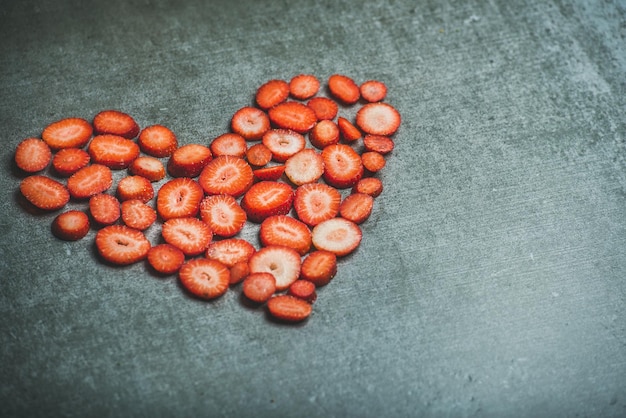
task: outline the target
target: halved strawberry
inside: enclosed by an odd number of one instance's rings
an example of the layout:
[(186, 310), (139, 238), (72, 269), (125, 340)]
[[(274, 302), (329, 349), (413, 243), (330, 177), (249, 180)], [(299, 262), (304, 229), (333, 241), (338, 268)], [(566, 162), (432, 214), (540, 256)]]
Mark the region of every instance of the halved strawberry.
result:
[(132, 228), (140, 230), (144, 230), (151, 226), (157, 220), (157, 214), (155, 210), (140, 200), (136, 199), (132, 199), (121, 202), (121, 216), (125, 225)]
[(364, 169), (362, 163), (361, 157), (354, 149), (347, 145), (343, 144), (336, 144), (325, 147), (321, 154), (324, 161), (324, 180), (329, 184), (340, 189), (343, 188), (352, 187), (362, 177)]
[(267, 246), (254, 253), (249, 260), (250, 273), (267, 272), (272, 274), (276, 280), (276, 291), (286, 290), (298, 277), (300, 272), (301, 261), (299, 253), (294, 249), (282, 246)]
[(210, 226), (214, 234), (223, 237), (232, 237), (242, 230), (247, 220), (246, 212), (242, 209), (234, 197), (227, 195), (214, 195), (207, 196), (200, 202), (200, 216), (202, 220)]
[(353, 142), (361, 138), (362, 134), (350, 121), (342, 117), (338, 117), (337, 124), (342, 138), (347, 142)]
[(176, 135), (168, 128), (162, 125), (152, 125), (143, 129), (139, 135), (138, 140), (138, 144), (143, 152), (151, 156), (159, 158), (171, 156), (174, 151), (178, 148), (178, 141)]
[(213, 156), (228, 155), (242, 158), (246, 155), (247, 145), (245, 138), (238, 134), (234, 133), (226, 133), (219, 136), (212, 141), (210, 145), (210, 149), (213, 155)]
[(74, 118), (66, 118), (52, 123), (45, 128), (42, 133), (42, 139), (49, 145), (52, 150), (57, 150), (65, 148), (81, 148), (87, 144), (93, 133), (92, 125), (87, 121), (81, 118)]
[(392, 139), (388, 137), (384, 136), (376, 135), (366, 135), (364, 138), (364, 146), (366, 151), (374, 151), (379, 153), (383, 155), (390, 153), (394, 148), (394, 143)]
[(276, 279), (270, 272), (256, 272), (248, 275), (243, 281), (242, 292), (246, 298), (254, 302), (262, 304), (269, 300), (276, 291)]
[(121, 169), (126, 168), (139, 156), (140, 150), (138, 145), (134, 142), (121, 136), (108, 134), (104, 135), (98, 135), (93, 138), (90, 143), (88, 149), (92, 161), (97, 164), (101, 164), (113, 169)]
[(93, 123), (94, 129), (97, 134), (108, 134), (121, 136), (130, 139), (136, 137), (140, 130), (139, 126), (133, 118), (126, 113), (116, 110), (105, 110), (97, 114), (94, 118)]
[(261, 181), (276, 181), (280, 179), (283, 174), (285, 170), (285, 165), (275, 165), (277, 166), (266, 167), (254, 170), (253, 169), (253, 173), (255, 178)]
[(370, 172), (373, 173), (377, 172), (383, 169), (386, 164), (386, 161), (382, 154), (374, 151), (367, 151), (362, 154), (361, 157), (364, 168)]
[(119, 265), (128, 265), (139, 261), (145, 258), (151, 247), (150, 243), (141, 231), (121, 225), (111, 225), (103, 228), (97, 232), (95, 240), (97, 251), (103, 259), (108, 262)]
[(212, 154), (209, 148), (203, 145), (197, 144), (187, 144), (176, 149), (172, 154), (167, 165), (167, 171), (174, 177), (195, 177), (199, 175), (204, 168), (212, 159)]
[(333, 100), (325, 97), (314, 97), (307, 102), (307, 106), (313, 110), (318, 120), (331, 120), (335, 118), (338, 112), (338, 107), (337, 103)]
[(273, 160), (280, 162), (285, 162), (290, 157), (301, 150), (306, 146), (306, 141), (303, 135), (292, 130), (286, 129), (272, 129), (263, 134), (262, 143), (271, 151)]
[(108, 167), (100, 164), (92, 164), (79, 170), (70, 176), (67, 182), (67, 187), (71, 196), (77, 199), (82, 199), (90, 197), (103, 192), (110, 188), (112, 184), (112, 172)]
[(303, 261), (301, 267), (300, 278), (314, 283), (318, 287), (328, 284), (335, 276), (337, 272), (337, 256), (332, 252), (321, 250), (311, 252)]
[(54, 220), (51, 227), (52, 232), (55, 236), (63, 240), (70, 241), (74, 241), (82, 239), (89, 231), (90, 225), (88, 216), (84, 212), (77, 210), (72, 210), (59, 214)]
[(309, 134), (309, 138), (312, 145), (317, 148), (322, 149), (327, 146), (338, 143), (340, 138), (340, 132), (339, 128), (336, 123), (330, 120), (320, 120), (313, 128)]
[(182, 284), (191, 294), (204, 299), (214, 299), (224, 294), (228, 290), (230, 279), (230, 272), (228, 268), (218, 261), (204, 258), (199, 258), (190, 260), (183, 264), (179, 271), (179, 278)]
[(102, 193), (92, 196), (89, 200), (89, 210), (93, 219), (100, 225), (110, 225), (115, 223), (120, 218), (121, 212), (121, 206), (117, 198), (111, 195)]
[(307, 132), (314, 126), (317, 121), (317, 117), (314, 111), (309, 107), (301, 103), (292, 101), (288, 101), (279, 104), (269, 109), (268, 114), (270, 121), (279, 128), (292, 130), (302, 134)]
[(160, 244), (150, 248), (147, 254), (147, 259), (148, 263), (156, 272), (167, 275), (175, 273), (181, 268), (185, 260), (185, 256), (183, 252), (177, 248), (169, 244)]
[(270, 120), (267, 114), (263, 110), (252, 107), (243, 107), (234, 114), (231, 120), (231, 128), (233, 132), (243, 136), (247, 141), (260, 140), (265, 132), (270, 128)]
[(237, 197), (243, 194), (252, 184), (254, 179), (252, 170), (249, 164), (242, 158), (231, 156), (218, 156), (207, 164), (200, 174), (198, 182), (205, 192), (210, 195), (225, 194)]
[(57, 173), (63, 176), (70, 176), (82, 168), (87, 166), (90, 162), (91, 159), (89, 154), (85, 150), (78, 148), (65, 148), (58, 151), (54, 156), (52, 160), (52, 166)]
[(288, 98), (290, 90), (288, 83), (283, 80), (274, 79), (267, 82), (258, 88), (255, 98), (257, 105), (261, 108), (266, 110), (284, 101)]
[(369, 103), (360, 108), (356, 115), (356, 124), (362, 131), (368, 134), (374, 135), (389, 136), (396, 132), (401, 123), (401, 117), (398, 111), (392, 106), (386, 103)]
[(301, 299), (290, 295), (276, 295), (267, 302), (268, 311), (272, 317), (280, 321), (293, 322), (299, 322), (304, 320), (309, 317), (312, 311), (312, 305)]
[(317, 77), (313, 75), (309, 74), (299, 74), (292, 78), (289, 83), (289, 91), (292, 97), (301, 100), (305, 100), (310, 98), (314, 96), (319, 91), (320, 87), (320, 83)]
[(219, 261), (228, 267), (233, 267), (238, 263), (243, 262), (247, 263), (249, 259), (256, 251), (255, 247), (246, 240), (238, 238), (230, 238), (217, 241), (213, 241), (209, 246), (205, 254), (207, 258), (214, 259)]
[(360, 99), (360, 93), (359, 86), (355, 83), (353, 79), (347, 76), (339, 74), (334, 74), (329, 77), (328, 82), (328, 87), (332, 96), (347, 104), (354, 104)]
[(301, 255), (306, 254), (311, 247), (311, 232), (306, 224), (292, 217), (284, 215), (277, 215), (266, 218), (261, 224), (259, 234), (260, 240), (263, 246), (274, 246), (278, 245), (288, 247), (296, 250)]
[(382, 101), (385, 97), (387, 93), (387, 88), (385, 84), (377, 80), (368, 80), (359, 86), (361, 97), (368, 102), (377, 102)]
[(17, 166), (22, 170), (29, 173), (34, 173), (42, 170), (48, 166), (52, 158), (52, 153), (49, 145), (45, 142), (37, 138), (27, 138), (19, 143), (15, 151), (14, 160)]
[(162, 235), (166, 243), (170, 244), (178, 248), (188, 256), (195, 256), (205, 252), (212, 240), (213, 235), (209, 225), (196, 218), (187, 217), (185, 218), (175, 218), (167, 220), (162, 227)]
[(375, 177), (365, 177), (360, 180), (355, 185), (352, 190), (353, 193), (364, 193), (369, 195), (373, 197), (378, 197), (382, 193), (383, 189), (383, 185), (381, 180)]
[(294, 193), (291, 187), (286, 183), (266, 181), (262, 181), (253, 185), (246, 193), (242, 199), (241, 206), (246, 212), (250, 221), (259, 223), (269, 216), (287, 214), (291, 209)]
[(311, 183), (300, 186), (296, 190), (293, 206), (299, 219), (306, 224), (310, 226), (314, 226), (325, 220), (333, 218), (338, 214), (339, 208), (341, 201), (341, 195), (339, 191), (329, 185), (321, 183)]
[(161, 180), (165, 177), (166, 173), (163, 163), (159, 159), (148, 156), (140, 156), (131, 163), (129, 170), (131, 174), (141, 176), (148, 179), (149, 181), (154, 182)]
[(362, 232), (358, 225), (344, 218), (337, 217), (322, 222), (314, 227), (312, 231), (312, 242), (316, 249), (329, 251), (338, 256), (344, 256), (355, 250), (360, 244), (362, 237)]
[(139, 200), (144, 203), (146, 203), (154, 197), (154, 190), (150, 181), (144, 177), (140, 176), (128, 176), (123, 178), (118, 182), (117, 189), (117, 195), (120, 201), (133, 200)]
[(285, 163), (285, 174), (290, 181), (297, 186), (303, 185), (304, 184), (317, 182), (321, 177), (324, 171), (324, 163), (320, 154), (312, 148), (306, 148), (289, 157)]
[(200, 203), (204, 196), (204, 192), (201, 186), (195, 180), (185, 177), (180, 177), (169, 181), (162, 185), (157, 194), (157, 211), (160, 217), (164, 220), (181, 217), (191, 217), (196, 216), (199, 210)]
[(237, 284), (244, 280), (249, 274), (249, 266), (247, 260), (245, 261), (241, 261), (233, 265), (230, 269), (230, 284), (232, 285)]
[(354, 193), (347, 196), (342, 202), (339, 209), (339, 213), (342, 218), (349, 220), (357, 224), (364, 222), (371, 214), (374, 202), (374, 198), (368, 194), (358, 193)]
[(257, 143), (249, 148), (246, 153), (246, 156), (248, 163), (254, 166), (260, 167), (264, 166), (270, 162), (272, 158), (272, 152), (267, 146), (262, 143)]
[(290, 285), (288, 291), (288, 295), (296, 297), (305, 301), (310, 304), (314, 303), (317, 298), (316, 286), (313, 282), (306, 280), (298, 279)]

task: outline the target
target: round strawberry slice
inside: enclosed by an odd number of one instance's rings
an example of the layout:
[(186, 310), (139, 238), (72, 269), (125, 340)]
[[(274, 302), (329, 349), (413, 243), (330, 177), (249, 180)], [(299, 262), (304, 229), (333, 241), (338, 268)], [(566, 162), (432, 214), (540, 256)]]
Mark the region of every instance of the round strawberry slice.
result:
[(183, 264), (185, 260), (185, 256), (183, 252), (177, 248), (169, 244), (160, 244), (153, 247), (148, 251), (147, 258), (148, 263), (156, 272), (167, 275), (177, 272)]
[(228, 289), (230, 282), (230, 272), (228, 268), (218, 261), (204, 258), (199, 258), (190, 260), (183, 264), (179, 271), (179, 278), (183, 286), (192, 294), (203, 299), (214, 299), (224, 294)]
[(290, 181), (297, 186), (303, 185), (303, 184), (316, 182), (322, 177), (324, 170), (324, 161), (320, 154), (313, 149), (307, 148), (298, 152), (289, 158), (285, 163), (285, 174)]
[(279, 104), (269, 109), (268, 114), (270, 121), (277, 127), (294, 131), (303, 134), (311, 130), (317, 121), (317, 117), (314, 111), (309, 107), (301, 103), (292, 101), (288, 101)]
[(88, 216), (84, 212), (76, 210), (71, 210), (58, 215), (53, 221), (51, 229), (54, 235), (62, 240), (71, 241), (76, 241), (82, 239), (89, 231), (90, 225)]
[(389, 136), (396, 132), (401, 123), (401, 117), (398, 111), (392, 106), (386, 103), (376, 102), (378, 103), (369, 103), (360, 108), (356, 116), (356, 123), (359, 128), (367, 134), (385, 136)]
[(210, 150), (214, 156), (227, 155), (243, 158), (246, 154), (247, 146), (246, 140), (241, 135), (234, 133), (226, 133), (219, 136), (212, 141), (210, 145)]
[(354, 251), (360, 244), (362, 237), (362, 232), (358, 225), (348, 220), (339, 217), (327, 220), (315, 226), (312, 231), (312, 242), (316, 249), (321, 250), (325, 250), (333, 253), (337, 256), (344, 256)]
[(70, 176), (82, 168), (87, 166), (90, 162), (91, 159), (89, 154), (85, 150), (78, 148), (65, 148), (58, 151), (52, 159), (52, 166), (57, 173), (62, 176)]
[(66, 118), (53, 123), (47, 126), (42, 133), (42, 139), (49, 145), (52, 150), (57, 150), (65, 148), (81, 148), (87, 144), (93, 133), (92, 125), (87, 121), (81, 118)]
[(213, 234), (209, 226), (202, 221), (196, 218), (174, 218), (165, 222), (162, 227), (162, 235), (166, 243), (170, 244), (180, 249), (186, 256), (194, 256), (204, 253), (212, 240)]
[(262, 139), (262, 144), (266, 146), (270, 151), (273, 159), (278, 162), (284, 162), (291, 156), (304, 149), (306, 142), (304, 136), (297, 132), (287, 129), (272, 129), (265, 133)]
[(309, 317), (312, 312), (312, 305), (301, 299), (291, 295), (278, 295), (271, 298), (267, 303), (268, 311), (272, 317), (278, 320), (288, 322), (299, 322), (304, 320)]
[(159, 158), (171, 156), (178, 146), (178, 141), (176, 135), (167, 127), (160, 125), (153, 125), (147, 127), (142, 130), (138, 138), (138, 145), (142, 151), (151, 156)]
[(47, 167), (52, 158), (52, 153), (48, 144), (41, 140), (36, 138), (27, 138), (18, 144), (15, 152), (14, 159), (17, 166), (24, 171), (30, 173), (34, 173), (42, 170)]
[(289, 91), (292, 97), (301, 100), (306, 100), (316, 95), (320, 88), (320, 83), (317, 77), (313, 75), (309, 74), (299, 74), (292, 78), (289, 83)]
[(331, 252), (322, 250), (312, 251), (303, 261), (301, 268), (300, 279), (306, 280), (312, 282), (318, 287), (326, 285), (334, 278), (337, 272), (337, 258), (335, 254)]
[(191, 217), (196, 216), (199, 210), (200, 204), (204, 196), (204, 192), (201, 186), (192, 179), (183, 177), (170, 180), (161, 186), (157, 194), (157, 211), (160, 217), (165, 220), (182, 217)]
[(299, 219), (306, 224), (310, 226), (314, 226), (325, 220), (333, 218), (337, 216), (341, 202), (341, 195), (339, 191), (329, 185), (321, 183), (310, 183), (301, 186), (296, 189), (293, 206)]
[(33, 175), (23, 179), (20, 184), (20, 190), (22, 194), (31, 204), (40, 209), (52, 211), (60, 209), (67, 204), (70, 198), (70, 194), (64, 185), (48, 177), (41, 175)]
[(139, 200), (144, 203), (146, 203), (154, 197), (154, 190), (150, 181), (144, 177), (140, 176), (130, 176), (122, 178), (118, 183), (117, 188), (117, 195), (120, 201), (133, 200)]
[(92, 162), (104, 165), (112, 169), (122, 169), (126, 168), (139, 156), (140, 150), (138, 145), (134, 142), (121, 136), (107, 134), (95, 136), (90, 143), (88, 149)]
[(188, 177), (190, 178), (198, 176), (204, 168), (212, 159), (212, 154), (209, 148), (203, 145), (197, 144), (187, 144), (176, 149), (168, 160), (167, 169), (170, 175), (174, 177)]
[(266, 218), (261, 224), (259, 232), (260, 240), (263, 246), (280, 245), (295, 249), (301, 255), (306, 254), (311, 247), (311, 232), (306, 224), (292, 217), (284, 215), (277, 215)]
[(229, 267), (233, 267), (237, 264), (243, 262), (247, 263), (249, 259), (256, 251), (253, 245), (244, 239), (236, 238), (223, 239), (225, 240), (214, 241), (210, 244), (206, 252), (206, 258), (217, 260)]
[(206, 194), (213, 195), (223, 194), (237, 197), (241, 195), (252, 185), (254, 178), (252, 170), (249, 164), (241, 158), (232, 156), (218, 156), (206, 165), (200, 174), (198, 182), (204, 190)]
[(247, 220), (246, 212), (240, 207), (235, 198), (229, 195), (214, 195), (207, 196), (200, 202), (200, 216), (202, 220), (210, 226), (214, 234), (223, 237), (232, 237), (242, 230)]
[(338, 107), (337, 103), (333, 100), (325, 97), (314, 97), (307, 102), (307, 106), (311, 108), (314, 112), (318, 120), (331, 120), (335, 118), (338, 112)]
[(253, 185), (245, 194), (241, 202), (241, 206), (246, 212), (249, 220), (253, 222), (260, 223), (269, 216), (278, 215), (285, 215), (291, 210), (294, 194), (292, 187), (285, 183), (269, 181), (262, 181)]
[(290, 285), (288, 290), (288, 294), (303, 300), (310, 304), (314, 303), (317, 298), (316, 286), (313, 282), (306, 280), (299, 279)]
[(283, 80), (274, 79), (267, 82), (258, 88), (255, 99), (259, 107), (266, 110), (284, 101), (288, 98), (290, 91), (289, 84)]
[(342, 202), (339, 209), (340, 216), (357, 224), (361, 223), (368, 219), (373, 209), (374, 198), (368, 194), (360, 193), (354, 193), (347, 196)]
[(324, 172), (323, 176), (325, 181), (329, 184), (340, 189), (354, 186), (362, 177), (364, 169), (360, 155), (354, 149), (347, 145), (343, 144), (334, 144), (326, 147), (322, 152), (322, 157), (324, 161)]
[(79, 170), (71, 176), (69, 178), (67, 184), (70, 194), (73, 198), (80, 199), (88, 198), (95, 195), (103, 192), (110, 188), (112, 184), (112, 172), (108, 167), (98, 164), (94, 164), (85, 167)]
[(93, 123), (96, 133), (101, 134), (110, 134), (120, 136), (129, 139), (136, 137), (140, 130), (139, 126), (131, 116), (123, 112), (116, 110), (106, 110), (97, 114), (94, 118)]
[(102, 193), (92, 196), (89, 200), (89, 210), (93, 219), (100, 225), (110, 225), (115, 223), (120, 218), (121, 212), (121, 208), (120, 203), (117, 198), (111, 195)]
[(383, 185), (382, 181), (378, 178), (374, 177), (366, 177), (359, 180), (352, 190), (353, 193), (362, 193), (367, 194), (375, 198), (381, 194), (383, 190)]
[(369, 80), (361, 84), (360, 89), (361, 97), (365, 100), (369, 102), (377, 102), (382, 101), (385, 97), (387, 93), (387, 88), (385, 84), (379, 81), (375, 80)]
[(270, 128), (270, 120), (267, 114), (263, 110), (248, 106), (240, 109), (233, 115), (231, 122), (232, 131), (242, 136), (249, 141), (260, 140), (265, 132)]
[(108, 262), (119, 265), (128, 265), (139, 261), (145, 258), (151, 247), (150, 243), (141, 231), (121, 225), (111, 225), (105, 227), (98, 231), (95, 239), (97, 251), (103, 259)]
[(243, 280), (242, 293), (250, 300), (257, 303), (264, 303), (272, 297), (276, 290), (276, 281), (273, 275), (267, 272), (259, 272), (250, 274)]
[(151, 207), (147, 205), (142, 201), (137, 199), (122, 201), (121, 208), (121, 216), (124, 224), (132, 228), (140, 230), (144, 230), (151, 226), (156, 221), (157, 217), (156, 211)]
[(300, 254), (295, 250), (291, 248), (282, 246), (272, 246), (262, 248), (250, 257), (249, 262), (250, 274), (254, 273), (263, 272), (271, 273), (276, 278), (276, 291), (286, 290), (299, 277), (301, 264)]
[(318, 149), (322, 149), (329, 145), (338, 143), (340, 139), (340, 130), (336, 123), (330, 120), (320, 120), (310, 132), (309, 137), (311, 144)]

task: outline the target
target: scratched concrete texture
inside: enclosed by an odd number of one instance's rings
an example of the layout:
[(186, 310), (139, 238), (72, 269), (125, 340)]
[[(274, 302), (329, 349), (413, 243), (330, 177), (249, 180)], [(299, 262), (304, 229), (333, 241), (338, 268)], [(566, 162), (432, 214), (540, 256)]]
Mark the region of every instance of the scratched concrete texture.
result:
[[(70, 0), (48, 1), (3, 2), (0, 13), (0, 118), (2, 150), (0, 241), (0, 416), (197, 417), (411, 417), (416, 416), (617, 417), (626, 415), (626, 7), (625, 1), (546, 0), (304, 1), (209, 1), (142, 0), (95, 2)], [(14, 148), (24, 137), (39, 136), (47, 124), (70, 115), (90, 119), (102, 109), (117, 108), (133, 115), (141, 126), (159, 123), (169, 126), (183, 143), (205, 143), (229, 129), (230, 116), (239, 108), (252, 103), (255, 88), (271, 78), (289, 79), (299, 73), (313, 73), (324, 81), (334, 72), (349, 75), (358, 82), (379, 78), (390, 88), (386, 100), (400, 110), (404, 122), (394, 138), (396, 146), (380, 174), (385, 187), (363, 229), (364, 239), (356, 252), (340, 260), (337, 278), (319, 291), (312, 315), (303, 325), (287, 326), (267, 320), (265, 311), (244, 305), (237, 286), (215, 302), (200, 301), (185, 294), (175, 276), (155, 277), (143, 263), (119, 269), (100, 263), (94, 253), (94, 229), (82, 241), (70, 243), (55, 239), (48, 228), (56, 213), (32, 213), (17, 190), (24, 175), (12, 163)], [(241, 234), (258, 244), (254, 225)], [(341, 114), (353, 118), (357, 107), (342, 107)], [(147, 231), (152, 242), (158, 241), (158, 228)], [(84, 202), (71, 202), (69, 208), (85, 208)]]

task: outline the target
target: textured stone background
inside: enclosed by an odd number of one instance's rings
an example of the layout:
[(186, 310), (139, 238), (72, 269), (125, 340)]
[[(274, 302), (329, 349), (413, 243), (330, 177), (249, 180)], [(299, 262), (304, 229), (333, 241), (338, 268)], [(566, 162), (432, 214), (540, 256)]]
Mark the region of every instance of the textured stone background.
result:
[[(64, 0), (4, 2), (0, 12), (0, 118), (2, 149), (0, 244), (0, 416), (286, 416), (303, 417), (504, 416), (626, 416), (626, 3), (622, 1), (457, 1), (212, 1), (144, 0), (93, 2)], [(206, 142), (226, 131), (233, 112), (252, 101), (255, 89), (270, 78), (288, 79), (303, 71), (325, 78), (334, 73), (345, 73), (360, 82), (374, 77), (389, 84), (388, 100), (403, 114), (403, 125), (395, 137), (397, 146), (381, 176), (386, 187), (364, 229), (364, 240), (356, 253), (340, 262), (338, 277), (319, 293), (313, 316), (303, 326), (285, 327), (267, 321), (262, 311), (243, 307), (236, 289), (212, 304), (186, 297), (174, 277), (155, 278), (141, 265), (118, 269), (95, 262), (92, 232), (80, 243), (60, 243), (47, 229), (55, 214), (35, 215), (22, 209), (17, 189), (21, 176), (12, 166), (13, 148), (26, 136), (38, 136), (48, 123), (67, 116), (93, 117), (100, 109), (117, 108), (132, 114), (142, 126), (161, 122), (174, 129), (181, 143)]]

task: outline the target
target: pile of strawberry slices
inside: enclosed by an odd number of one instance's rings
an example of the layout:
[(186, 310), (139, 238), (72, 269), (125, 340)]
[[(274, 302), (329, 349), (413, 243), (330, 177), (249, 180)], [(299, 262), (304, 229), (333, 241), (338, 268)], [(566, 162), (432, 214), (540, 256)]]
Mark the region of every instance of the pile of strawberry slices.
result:
[[(359, 84), (343, 74), (329, 76), (324, 96), (318, 77), (303, 73), (287, 81), (275, 79), (261, 85), (255, 93), (256, 106), (246, 106), (233, 113), (230, 130), (206, 144), (180, 144), (170, 128), (158, 124), (141, 128), (130, 115), (113, 109), (97, 113), (92, 122), (74, 117), (56, 121), (45, 127), (40, 138), (27, 138), (18, 145), (13, 159), (24, 175), (19, 187), (28, 208), (61, 212), (52, 222), (51, 231), (59, 240), (78, 241), (95, 228), (95, 245), (100, 261), (115, 265), (128, 265), (146, 260), (149, 270), (162, 275), (177, 275), (182, 285), (196, 297), (213, 300), (241, 282), (241, 292), (250, 303), (265, 307), (274, 319), (290, 322), (302, 321), (310, 316), (318, 287), (328, 284), (337, 272), (337, 258), (348, 255), (358, 247), (363, 236), (359, 224), (367, 220), (383, 187), (377, 173), (385, 166), (386, 156), (395, 147), (392, 137), (402, 121), (399, 112), (385, 101), (387, 86), (373, 79)], [(257, 247), (240, 236), (248, 222), (259, 224)], [(151, 242), (145, 230), (158, 227), (158, 237)], [(346, 117), (350, 110), (356, 111), (354, 118)]]

